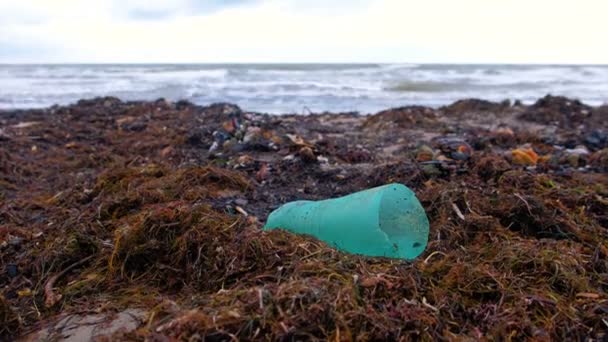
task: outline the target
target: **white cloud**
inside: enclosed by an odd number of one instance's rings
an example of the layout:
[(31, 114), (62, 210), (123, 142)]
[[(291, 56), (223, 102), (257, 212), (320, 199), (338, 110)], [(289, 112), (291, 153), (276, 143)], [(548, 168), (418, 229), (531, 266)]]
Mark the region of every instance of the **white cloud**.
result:
[[(67, 0), (21, 0), (12, 4), (0, 4), (0, 33), (0, 61), (11, 62), (368, 62), (466, 62), (559, 63), (608, 63), (608, 48), (603, 42), (608, 33), (602, 18), (608, 7), (602, 0), (458, 0), (367, 0), (326, 2), (321, 0), (209, 1), (202, 3), (189, 0), (126, 0), (89, 1)], [(3, 48), (18, 45), (21, 53), (17, 55)], [(52, 53), (40, 52), (38, 46), (51, 47)], [(26, 54), (28, 43), (32, 48), (32, 55)]]

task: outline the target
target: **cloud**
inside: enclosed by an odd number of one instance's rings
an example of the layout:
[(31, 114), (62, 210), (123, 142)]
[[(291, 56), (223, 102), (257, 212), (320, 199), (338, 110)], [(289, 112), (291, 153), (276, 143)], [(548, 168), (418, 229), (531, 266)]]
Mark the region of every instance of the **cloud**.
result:
[[(112, 0), (88, 2), (76, 0), (19, 0), (11, 3), (0, 1), (0, 37), (4, 44), (20, 42), (18, 52), (3, 53), (0, 60), (14, 62), (35, 60), (42, 62), (399, 62), (590, 63), (608, 63), (608, 48), (602, 42), (608, 34), (603, 18), (608, 6), (601, 0), (509, 0), (428, 0), (424, 1), (406, 0), (230, 0), (226, 1), (164, 0)], [(37, 46), (53, 46), (53, 53), (39, 52)]]
[(0, 61), (11, 61), (36, 62), (36, 60), (30, 58), (33, 56), (50, 56), (51, 58), (55, 58), (58, 56), (55, 56), (57, 49), (50, 45), (43, 43), (32, 45), (26, 42), (4, 41), (0, 40)]
[(184, 16), (207, 15), (221, 10), (255, 3), (258, 0), (208, 0), (204, 1), (188, 0), (177, 0), (173, 1), (163, 0), (154, 0), (150, 1), (136, 0), (122, 1), (116, 3), (115, 8), (115, 12), (126, 12), (128, 18), (138, 20), (154, 20), (165, 19), (176, 16)]

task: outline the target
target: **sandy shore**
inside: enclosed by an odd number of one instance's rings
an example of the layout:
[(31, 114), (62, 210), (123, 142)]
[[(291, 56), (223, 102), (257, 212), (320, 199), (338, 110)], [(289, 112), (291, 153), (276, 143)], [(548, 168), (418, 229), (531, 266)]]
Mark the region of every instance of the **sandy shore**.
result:
[[(465, 100), (437, 109), (416, 106), (392, 109), (365, 117), (354, 113), (274, 116), (248, 112), (228, 103), (202, 107), (185, 102), (125, 102), (112, 98), (83, 100), (72, 106), (0, 113), (0, 339), (68, 336), (89, 339), (95, 335), (115, 340), (211, 338), (215, 340), (246, 339), (439, 339), (492, 337), (555, 339), (607, 338), (608, 322), (608, 107), (591, 107), (572, 99), (548, 96), (531, 105)], [(401, 182), (415, 190), (432, 224), (429, 244), (423, 255), (411, 262), (343, 254), (313, 239), (278, 231), (266, 233), (259, 230), (270, 211), (286, 201), (335, 197), (390, 182)]]

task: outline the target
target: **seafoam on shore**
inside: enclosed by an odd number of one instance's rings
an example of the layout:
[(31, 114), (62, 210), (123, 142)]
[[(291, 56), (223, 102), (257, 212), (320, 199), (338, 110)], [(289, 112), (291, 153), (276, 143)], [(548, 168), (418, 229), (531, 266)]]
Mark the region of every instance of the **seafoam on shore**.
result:
[(182, 65), (0, 65), (0, 109), (44, 107), (56, 104), (64, 105), (75, 102), (79, 99), (100, 96), (115, 96), (124, 100), (154, 100), (161, 97), (171, 100), (185, 99), (204, 106), (214, 102), (235, 102), (252, 111), (275, 113), (293, 113), (358, 111), (362, 113), (373, 113), (385, 108), (410, 105), (442, 106), (463, 98), (479, 98), (495, 101), (510, 99), (529, 103), (547, 94), (563, 95), (580, 99), (588, 104), (599, 105), (608, 101), (608, 66), (586, 65), (563, 66), (551, 65), (429, 65), (407, 64), (202, 64)]

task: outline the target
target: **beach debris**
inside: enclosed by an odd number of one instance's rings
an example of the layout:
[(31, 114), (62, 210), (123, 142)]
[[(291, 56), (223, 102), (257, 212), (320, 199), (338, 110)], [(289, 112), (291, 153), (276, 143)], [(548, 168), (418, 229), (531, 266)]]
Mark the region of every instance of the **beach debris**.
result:
[(533, 149), (529, 148), (519, 148), (511, 151), (511, 155), (513, 163), (523, 165), (534, 166), (538, 163), (539, 157)]
[(348, 150), (344, 152), (337, 155), (339, 158), (345, 162), (354, 164), (359, 163), (363, 163), (370, 162), (374, 160), (374, 155), (368, 150), (359, 146), (352, 150)]
[(485, 155), (477, 162), (473, 170), (478, 174), (480, 178), (486, 181), (493, 179), (493, 180), (497, 180), (502, 174), (511, 169), (510, 164), (503, 158), (499, 156), (493, 155)]
[(312, 150), (313, 149), (307, 146), (303, 146), (299, 151), (298, 154), (302, 160), (303, 161), (307, 163), (313, 162), (317, 162), (317, 158)]
[(575, 148), (571, 149), (566, 149), (565, 152), (566, 154), (571, 155), (583, 156), (584, 155), (589, 155), (590, 151), (584, 145), (580, 145)]
[(19, 236), (8, 234), (7, 243), (11, 246), (18, 246), (22, 244), (24, 240), (25, 239)]
[(421, 145), (416, 151), (416, 161), (420, 162), (424, 162), (431, 161), (434, 159), (435, 153), (432, 148), (427, 145)]
[(561, 161), (560, 164), (568, 164), (575, 168), (584, 166), (587, 162), (588, 157), (590, 152), (585, 146), (580, 145), (572, 149), (567, 149), (563, 151), (563, 157), (566, 161)]
[(443, 175), (443, 170), (442, 161), (438, 160), (434, 160), (436, 161), (432, 161), (422, 162), (420, 163), (423, 174), (430, 178), (437, 177)]
[(264, 229), (269, 230), (280, 228), (301, 234), (311, 235), (341, 250), (356, 254), (406, 259), (414, 259), (423, 252), (426, 247), (429, 231), (428, 219), (422, 207), (413, 192), (403, 184), (389, 184), (384, 186), (358, 192), (347, 196), (321, 201), (298, 201), (285, 204), (270, 214)]
[(462, 212), (458, 206), (454, 203), (452, 203), (452, 208), (453, 206), (454, 211), (460, 219), (464, 221), (466, 220), (464, 214), (463, 216)]
[(608, 147), (608, 130), (598, 129), (594, 129), (590, 134), (586, 135), (584, 140), (585, 144), (595, 149), (600, 149)]
[[(261, 151), (266, 152), (279, 150), (279, 146), (283, 141), (272, 129), (256, 126), (260, 123), (248, 116), (240, 112), (231, 112), (227, 115), (229, 119), (221, 123), (221, 128), (212, 132), (213, 140), (209, 150), (212, 156), (222, 154), (234, 155), (246, 151)], [(221, 116), (226, 117), (223, 113)]]
[(224, 146), (225, 142), (229, 140), (230, 136), (224, 132), (220, 131), (214, 131), (212, 134), (214, 140), (212, 144), (209, 149), (209, 152), (214, 152), (219, 149), (219, 148)]
[(17, 290), (17, 295), (21, 298), (25, 297), (29, 297), (33, 296), (33, 293), (31, 289), (29, 288), (25, 288), (18, 291)]
[(236, 205), (235, 210), (241, 214), (246, 217), (250, 216), (249, 215), (242, 207), (238, 206), (237, 207)]
[(595, 169), (601, 172), (607, 172), (608, 170), (608, 148), (605, 148), (601, 150), (593, 153), (589, 158), (589, 165)]
[(27, 122), (20, 122), (11, 126), (13, 128), (18, 129), (22, 129), (32, 127), (40, 124), (40, 122), (34, 121), (31, 121)]
[(314, 144), (311, 143), (304, 140), (301, 136), (293, 134), (286, 134), (286, 137), (295, 145), (299, 147), (306, 147), (310, 148), (314, 147)]
[(84, 264), (93, 258), (96, 255), (91, 255), (69, 266), (62, 271), (50, 277), (47, 281), (44, 286), (45, 302), (45, 306), (48, 308), (52, 307), (62, 299), (62, 295), (54, 292), (54, 285), (58, 279), (62, 277), (70, 271), (75, 268)]
[(127, 116), (115, 120), (120, 130), (128, 132), (140, 132), (145, 130), (148, 125), (146, 117), (140, 117)]
[(472, 153), (472, 149), (470, 145), (462, 139), (457, 137), (442, 137), (435, 140), (435, 142), (439, 149), (447, 156), (452, 159), (457, 160), (465, 160), (469, 159)]
[(500, 113), (508, 110), (511, 105), (509, 99), (501, 102), (494, 102), (485, 100), (477, 99), (462, 99), (455, 102), (447, 106), (441, 107), (441, 110), (445, 113), (450, 116), (454, 116), (458, 117), (472, 113)]
[[(574, 128), (551, 124), (522, 122), (516, 117), (531, 107), (506, 108), (498, 130), (490, 112), (454, 112), (447, 116), (432, 108), (388, 111), (400, 123), (380, 120), (391, 118), (348, 114), (294, 115), (240, 114), (238, 124), (223, 125), (237, 106), (219, 105), (200, 107), (184, 100), (172, 105), (140, 101), (104, 103), (104, 98), (40, 110), (2, 111), (0, 125), (10, 136), (0, 147), (0, 260), (0, 340), (19, 340), (21, 332), (57, 327), (53, 322), (76, 322), (97, 332), (125, 307), (140, 307), (147, 313), (144, 324), (137, 320), (124, 331), (111, 331), (106, 340), (338, 340), (415, 340), (486, 339), (605, 340), (608, 309), (603, 289), (608, 269), (608, 230), (608, 151), (591, 131), (606, 129), (598, 106)], [(263, 232), (261, 219), (284, 203), (298, 199), (319, 200), (343, 195), (397, 181), (415, 190), (430, 224), (427, 251), (412, 262), (349, 254), (313, 237), (278, 229)], [(459, 138), (475, 150), (467, 160), (458, 160), (458, 148), (440, 149), (437, 137)], [(539, 156), (535, 167), (516, 167), (511, 150), (532, 149)], [(48, 297), (63, 296), (45, 309), (45, 284), (68, 267), (93, 254), (92, 259), (55, 279)], [(140, 131), (120, 130), (115, 119), (126, 116), (142, 120), (148, 127)], [(207, 158), (215, 130), (226, 136), (215, 152), (218, 158)], [(417, 146), (426, 145), (434, 152), (431, 160), (415, 162)], [(299, 151), (308, 146), (317, 158), (317, 163), (302, 163)], [(31, 120), (42, 123), (19, 131), (10, 126)], [(285, 135), (298, 136), (310, 146), (297, 145)], [(191, 309), (201, 313), (175, 321)], [(17, 265), (17, 276), (11, 278), (9, 264)], [(23, 239), (19, 243), (9, 244), (12, 235)], [(173, 148), (166, 158), (161, 153), (167, 147)], [(71, 323), (62, 331), (72, 336)]]
[(505, 126), (502, 126), (498, 128), (493, 132), (498, 136), (501, 137), (506, 140), (507, 139), (509, 139), (515, 136), (515, 134), (513, 130), (509, 127)]
[(408, 106), (404, 107), (394, 108), (382, 111), (366, 118), (362, 125), (364, 129), (374, 130), (398, 128), (402, 128), (421, 127), (425, 128), (441, 126), (438, 113), (431, 108), (422, 106)]
[(265, 162), (256, 173), (255, 177), (258, 182), (261, 182), (265, 180), (269, 177), (270, 173), (270, 168), (267, 163), (266, 165)]
[(282, 139), (276, 135), (274, 131), (264, 129), (260, 127), (253, 126), (249, 126), (246, 129), (242, 139), (242, 149), (250, 151), (275, 151), (279, 149), (279, 146), (282, 141)]
[(174, 153), (175, 149), (171, 146), (168, 146), (164, 148), (160, 151), (160, 154), (161, 158), (166, 158), (170, 157), (170, 155)]
[(592, 108), (575, 99), (570, 99), (565, 97), (548, 95), (536, 101), (532, 106), (527, 107), (525, 111), (519, 116), (519, 119), (527, 121), (559, 126), (565, 128), (575, 128), (591, 116), (592, 112)]

